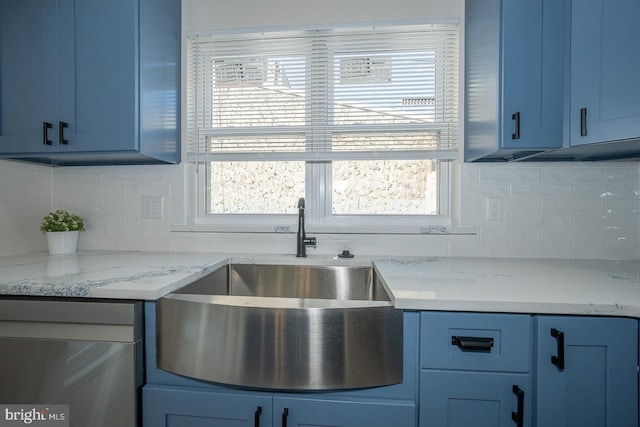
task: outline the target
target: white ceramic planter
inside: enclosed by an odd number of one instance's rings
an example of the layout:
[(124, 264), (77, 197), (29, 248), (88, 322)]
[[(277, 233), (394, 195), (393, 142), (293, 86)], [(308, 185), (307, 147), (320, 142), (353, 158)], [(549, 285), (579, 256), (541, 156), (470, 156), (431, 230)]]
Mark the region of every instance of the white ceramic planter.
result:
[(48, 245), (50, 254), (59, 254), (72, 253), (77, 251), (79, 234), (79, 231), (70, 231), (66, 232), (46, 232)]

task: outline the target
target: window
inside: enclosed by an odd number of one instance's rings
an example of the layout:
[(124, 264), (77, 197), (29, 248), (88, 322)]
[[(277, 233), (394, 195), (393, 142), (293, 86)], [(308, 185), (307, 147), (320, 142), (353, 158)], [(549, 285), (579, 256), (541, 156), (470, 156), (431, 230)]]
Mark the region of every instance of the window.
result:
[(263, 224), (269, 227), (294, 223), (298, 197), (306, 197), (307, 224), (312, 227), (346, 227), (409, 226), (447, 223), (449, 162), (457, 157), (458, 121), (458, 31), (455, 22), (420, 25), (342, 28), (251, 33), (189, 34), (187, 99), (188, 159), (198, 164), (198, 222), (212, 224)]

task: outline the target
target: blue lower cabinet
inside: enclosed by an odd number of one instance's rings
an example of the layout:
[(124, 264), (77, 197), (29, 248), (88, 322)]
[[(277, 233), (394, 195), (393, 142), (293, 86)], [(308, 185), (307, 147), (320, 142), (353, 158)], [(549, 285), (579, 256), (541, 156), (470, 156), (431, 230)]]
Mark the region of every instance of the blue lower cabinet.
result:
[(303, 426), (362, 427), (384, 427), (395, 426), (410, 427), (416, 425), (416, 404), (412, 401), (377, 399), (359, 399), (340, 396), (320, 398), (318, 394), (310, 394), (304, 397), (298, 395), (265, 393), (234, 390), (222, 392), (186, 387), (146, 385), (143, 389), (143, 427), (234, 427), (238, 426), (265, 427), (299, 427)]
[(348, 399), (339, 400), (290, 397), (284, 395), (276, 395), (273, 402), (274, 426), (291, 427), (313, 426), (318, 427), (381, 427), (398, 426), (407, 427), (416, 425), (416, 407), (413, 401), (395, 401), (387, 400), (375, 401)]
[(208, 390), (170, 386), (160, 386), (148, 385), (143, 388), (143, 427), (233, 427), (245, 426), (258, 427), (272, 427), (272, 396), (256, 393), (231, 391), (223, 393), (213, 392)]
[(530, 376), (526, 374), (421, 370), (421, 380), (419, 410), (419, 427), (527, 427), (531, 425), (531, 393)]
[(547, 427), (638, 427), (638, 323), (635, 319), (595, 317), (541, 316), (536, 319), (537, 325), (537, 425)]

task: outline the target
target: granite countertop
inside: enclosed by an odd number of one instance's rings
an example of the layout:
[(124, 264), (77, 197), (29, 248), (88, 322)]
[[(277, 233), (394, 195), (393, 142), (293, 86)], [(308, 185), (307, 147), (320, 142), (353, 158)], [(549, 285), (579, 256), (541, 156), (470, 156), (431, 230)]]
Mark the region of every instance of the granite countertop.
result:
[(394, 306), (399, 309), (496, 312), (600, 315), (640, 317), (640, 261), (559, 260), (549, 259), (465, 258), (424, 258), (386, 259), (357, 257), (349, 261), (320, 256), (301, 259), (290, 256), (270, 256), (199, 253), (81, 251), (76, 254), (51, 256), (45, 252), (0, 258), (0, 295), (40, 296), (153, 300), (196, 280), (230, 261), (240, 263), (282, 263), (374, 265), (390, 295)]

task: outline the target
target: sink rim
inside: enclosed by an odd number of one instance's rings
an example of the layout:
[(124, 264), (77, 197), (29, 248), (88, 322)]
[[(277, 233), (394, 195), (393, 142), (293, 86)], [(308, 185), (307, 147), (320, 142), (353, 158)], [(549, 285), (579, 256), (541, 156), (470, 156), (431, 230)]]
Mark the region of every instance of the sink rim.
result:
[(350, 300), (307, 298), (279, 297), (246, 296), (228, 295), (186, 294), (180, 294), (172, 293), (162, 298), (191, 302), (204, 303), (218, 305), (225, 305), (237, 307), (248, 307), (294, 309), (335, 309), (358, 308), (393, 307), (392, 301), (368, 300)]
[[(172, 291), (160, 298), (170, 298), (201, 302), (208, 301), (215, 304), (224, 304), (236, 306), (299, 308), (311, 307), (324, 308), (375, 307), (394, 306), (393, 295), (375, 265), (371, 262), (360, 262), (356, 264), (329, 263), (325, 261), (320, 263), (298, 262), (291, 263), (281, 259), (271, 259), (265, 263), (263, 259), (254, 259), (250, 261), (242, 261), (230, 258), (226, 263), (222, 265), (193, 281)], [(355, 290), (361, 286), (369, 287), (383, 297), (365, 298), (327, 298), (315, 296), (308, 296), (252, 295), (231, 293), (233, 279), (230, 273), (235, 273), (234, 267), (241, 267), (297, 269), (313, 269), (333, 271), (348, 270), (368, 270), (369, 282), (354, 282)], [(226, 269), (227, 293), (217, 291), (209, 292), (209, 284), (204, 288), (189, 289), (200, 282), (219, 273)], [(200, 296), (197, 298), (187, 298), (186, 296)], [(323, 303), (319, 301), (327, 301), (331, 303)], [(264, 302), (269, 299), (273, 302)], [(296, 302), (286, 302), (291, 300)]]

